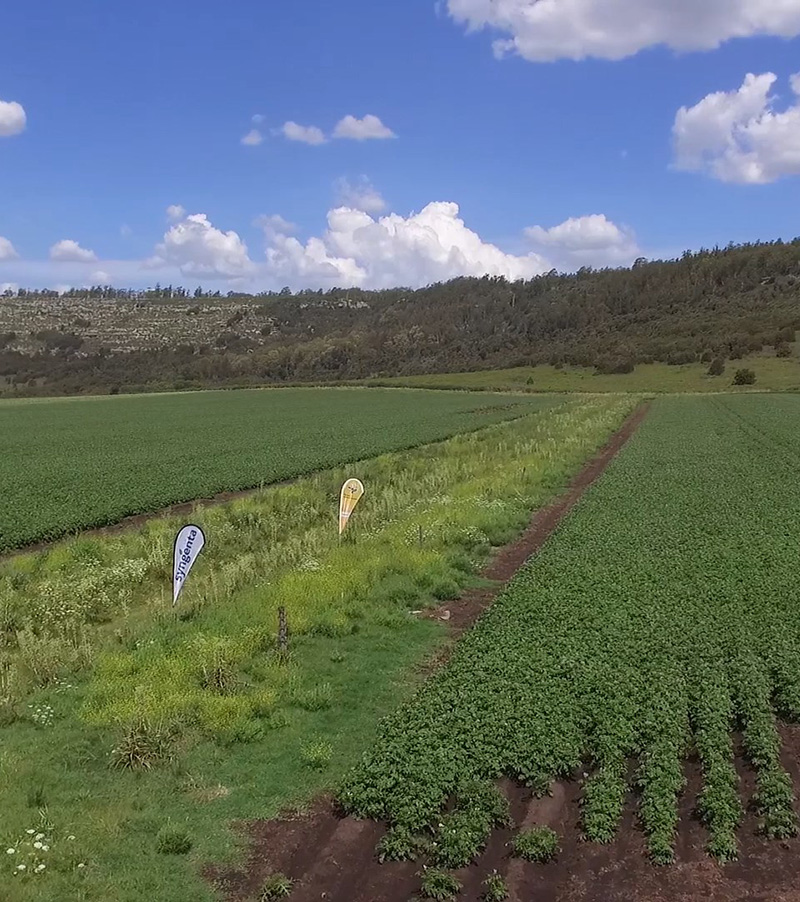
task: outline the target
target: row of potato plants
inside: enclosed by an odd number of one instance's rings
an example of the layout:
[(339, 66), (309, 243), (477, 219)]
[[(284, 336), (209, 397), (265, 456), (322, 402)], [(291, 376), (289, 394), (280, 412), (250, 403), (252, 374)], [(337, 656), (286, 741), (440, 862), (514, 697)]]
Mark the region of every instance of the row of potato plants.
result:
[[(463, 638), (449, 663), (423, 686), (414, 700), (386, 719), (379, 739), (345, 780), (338, 795), (345, 810), (355, 815), (386, 820), (395, 831), (453, 845), (441, 818), (465, 783), (511, 777), (544, 794), (553, 780), (583, 775), (582, 823), (586, 838), (604, 843), (614, 838), (629, 791), (637, 793), (639, 814), (653, 861), (666, 864), (673, 859), (687, 754), (697, 752), (704, 777), (696, 808), (708, 831), (708, 852), (722, 861), (735, 858), (745, 802), (757, 811), (761, 831), (770, 838), (787, 838), (798, 830), (792, 783), (781, 762), (778, 718), (800, 718), (800, 626), (796, 566), (800, 524), (800, 491), (792, 442), (800, 438), (800, 397), (762, 397), (674, 398), (657, 400), (640, 431), (544, 549), (519, 574), (471, 633)], [(492, 828), (490, 817), (472, 823), (472, 839), (460, 860), (449, 855), (448, 866), (464, 865), (479, 853)], [(756, 796), (743, 800), (734, 757), (740, 747), (756, 778)]]

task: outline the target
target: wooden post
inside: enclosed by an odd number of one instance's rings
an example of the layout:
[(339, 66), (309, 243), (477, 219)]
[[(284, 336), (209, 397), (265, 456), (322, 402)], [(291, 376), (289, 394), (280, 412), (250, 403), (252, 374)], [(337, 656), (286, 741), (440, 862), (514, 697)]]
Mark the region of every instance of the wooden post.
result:
[(288, 656), (288, 638), (289, 634), (288, 627), (288, 621), (285, 607), (279, 607), (278, 612), (278, 619), (279, 623), (278, 634), (278, 651), (280, 660), (285, 660)]

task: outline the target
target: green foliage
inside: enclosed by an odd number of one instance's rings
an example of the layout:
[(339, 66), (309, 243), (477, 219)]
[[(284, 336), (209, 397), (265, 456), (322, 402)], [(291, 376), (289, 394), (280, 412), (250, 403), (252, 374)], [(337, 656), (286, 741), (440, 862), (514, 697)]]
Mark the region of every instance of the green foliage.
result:
[(712, 360), (708, 370), (708, 375), (713, 376), (721, 376), (725, 370), (725, 362), (723, 358), (717, 357)]
[(704, 776), (697, 809), (709, 831), (709, 852), (723, 861), (736, 857), (736, 834), (742, 811), (731, 736), (738, 729), (757, 778), (756, 808), (764, 835), (783, 839), (797, 832), (793, 786), (781, 763), (776, 711), (796, 721), (800, 715), (800, 623), (795, 616), (797, 546), (800, 539), (800, 485), (794, 477), (800, 433), (800, 398), (794, 395), (658, 399), (635, 437), (552, 540), (522, 570), (415, 698), (384, 721), (378, 740), (342, 784), (339, 798), (348, 810), (416, 830), (441, 822), (454, 832), (444, 861), (459, 863), (478, 845), (478, 832), (449, 805), (459, 785), (480, 774), (506, 775), (542, 790), (554, 779), (570, 777), (579, 766), (592, 773), (584, 785), (582, 819), (587, 839), (610, 842), (617, 829), (632, 774), (639, 801), (639, 817), (653, 862), (669, 863), (673, 858), (687, 749), (696, 746)]
[(333, 751), (331, 745), (325, 741), (317, 740), (304, 745), (301, 750), (301, 757), (305, 765), (313, 769), (321, 770), (327, 767), (331, 762)]
[(482, 898), (485, 902), (506, 902), (509, 894), (505, 880), (497, 871), (493, 871), (483, 882), (484, 891)]
[(522, 832), (515, 837), (513, 846), (515, 855), (528, 861), (543, 863), (550, 861), (556, 856), (559, 850), (559, 838), (557, 833), (548, 827), (535, 827)]
[(118, 745), (111, 750), (111, 766), (117, 769), (128, 770), (149, 770), (172, 759), (173, 731), (158, 723), (154, 723), (147, 718), (142, 716), (129, 726), (124, 733)]
[(259, 902), (275, 902), (280, 899), (287, 898), (290, 896), (293, 888), (293, 881), (281, 873), (277, 873), (270, 876), (266, 881), (262, 888), (259, 898)]
[[(0, 480), (6, 488), (0, 502), (0, 552), (35, 541), (54, 539), (81, 528), (115, 523), (127, 515), (145, 513), (175, 503), (280, 481), (345, 463), (442, 439), (531, 411), (531, 400), (512, 396), (487, 404), (485, 398), (436, 393), (378, 392), (347, 389), (287, 389), (278, 391), (215, 392), (92, 399), (61, 399), (46, 403), (0, 401)], [(57, 442), (42, 443), (42, 434), (57, 435)], [(271, 524), (253, 523), (253, 530), (269, 529)], [(332, 423), (347, 423), (347, 429), (330, 429)]]
[(736, 370), (733, 382), (734, 385), (751, 385), (756, 383), (756, 375), (752, 369), (746, 368), (741, 368)]
[(453, 876), (438, 868), (428, 867), (418, 874), (421, 879), (421, 888), (422, 898), (432, 900), (436, 902), (453, 902), (460, 892), (462, 887), (459, 881)]
[(437, 865), (447, 868), (460, 868), (475, 860), (484, 847), (492, 828), (507, 824), (509, 820), (509, 806), (507, 800), (493, 784), (470, 781), (457, 791), (454, 810), (443, 817), (432, 847), (432, 857)]
[(177, 855), (186, 855), (191, 849), (193, 844), (189, 835), (186, 831), (176, 827), (165, 827), (160, 830), (157, 836), (156, 843), (157, 850), (160, 854)]
[(380, 862), (415, 860), (426, 844), (424, 839), (403, 826), (394, 826), (385, 833), (379, 842), (376, 850)]

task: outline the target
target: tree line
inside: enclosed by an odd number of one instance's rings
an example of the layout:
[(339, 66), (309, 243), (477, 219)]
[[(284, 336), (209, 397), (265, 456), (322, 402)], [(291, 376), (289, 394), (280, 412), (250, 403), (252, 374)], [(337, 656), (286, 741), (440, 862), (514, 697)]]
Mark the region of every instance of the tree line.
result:
[[(185, 344), (113, 354), (103, 347), (87, 352), (76, 329), (74, 340), (47, 337), (34, 353), (21, 353), (0, 335), (0, 376), (7, 394), (77, 393), (332, 380), (546, 364), (596, 367), (600, 372), (628, 372), (638, 363), (660, 361), (668, 364), (737, 359), (770, 345), (785, 355), (800, 325), (800, 238), (789, 242), (764, 242), (687, 252), (675, 261), (638, 261), (628, 269), (582, 269), (572, 274), (551, 272), (529, 280), (512, 282), (500, 277), (460, 278), (419, 289), (397, 288), (380, 291), (341, 288), (293, 293), (288, 289), (256, 296), (230, 292), (228, 296), (265, 320), (257, 341), (238, 336), (235, 322), (211, 344)], [(156, 296), (108, 289), (107, 302), (175, 303), (176, 316), (185, 314), (185, 306), (219, 294), (169, 287)], [(74, 296), (86, 300), (86, 290)]]

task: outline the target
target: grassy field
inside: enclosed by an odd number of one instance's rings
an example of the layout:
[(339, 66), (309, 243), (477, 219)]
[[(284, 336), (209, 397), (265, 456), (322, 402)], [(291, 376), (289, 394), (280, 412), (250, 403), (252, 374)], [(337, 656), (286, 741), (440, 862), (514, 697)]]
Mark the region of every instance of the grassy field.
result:
[[(727, 361), (725, 373), (718, 377), (707, 376), (708, 364), (692, 364), (674, 366), (658, 363), (637, 366), (631, 374), (596, 375), (594, 369), (566, 367), (560, 370), (550, 366), (527, 367), (479, 372), (400, 377), (368, 381), (373, 385), (401, 386), (444, 389), (541, 392), (628, 392), (669, 393), (775, 391), (800, 391), (800, 359), (796, 357), (752, 356), (743, 360)], [(732, 386), (733, 375), (738, 368), (751, 368), (756, 374), (755, 386)]]
[[(176, 611), (169, 602), (170, 546), (178, 520), (165, 519), (108, 539), (83, 537), (0, 563), (0, 841), (13, 852), (0, 855), (2, 902), (139, 902), (201, 902), (214, 896), (200, 877), (201, 865), (237, 854), (232, 819), (272, 816), (286, 803), (301, 802), (336, 784), (375, 735), (378, 719), (408, 695), (416, 681), (415, 667), (445, 636), (441, 625), (410, 613), (460, 594), (493, 546), (509, 540), (635, 407), (635, 397), (573, 398), (529, 416), (426, 446), (365, 461), (356, 470), (368, 489), (343, 543), (336, 541), (334, 510), (345, 469), (326, 471), (196, 514), (210, 539)], [(284, 658), (276, 649), (277, 607), (286, 607), (291, 631), (290, 655)]]
[[(800, 541), (800, 486), (796, 477), (800, 454), (800, 396), (748, 396), (658, 399), (638, 433), (537, 558), (528, 564), (460, 646), (449, 664), (382, 727), (380, 739), (346, 781), (340, 797), (349, 811), (394, 823), (389, 843), (395, 857), (413, 853), (417, 834), (434, 840), (433, 859), (446, 867), (461, 866), (479, 854), (499, 810), (493, 782), (505, 774), (545, 792), (552, 780), (584, 771), (582, 826), (587, 839), (605, 842), (615, 836), (631, 778), (638, 789), (639, 816), (653, 860), (663, 864), (673, 859), (684, 758), (691, 748), (699, 755), (704, 779), (698, 811), (708, 830), (710, 854), (723, 861), (737, 856), (736, 832), (746, 801), (755, 805), (764, 835), (781, 840), (797, 832), (793, 785), (781, 762), (776, 719), (800, 720), (800, 620), (797, 615), (797, 564)], [(755, 798), (741, 799), (732, 738), (736, 731), (757, 777)], [(444, 809), (455, 794), (456, 807)]]
[(224, 492), (254, 487), (382, 453), (412, 447), (550, 406), (552, 400), (529, 401), (518, 396), (492, 398), (415, 392), (394, 393), (344, 389), (285, 389), (0, 402), (0, 551), (60, 536), (79, 529), (116, 522), (126, 516)]

